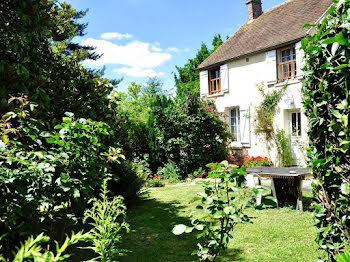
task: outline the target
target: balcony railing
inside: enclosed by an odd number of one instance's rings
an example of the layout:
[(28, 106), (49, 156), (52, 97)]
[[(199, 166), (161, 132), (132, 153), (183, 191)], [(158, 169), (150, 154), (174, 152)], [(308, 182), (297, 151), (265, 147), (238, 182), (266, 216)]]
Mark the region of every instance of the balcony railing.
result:
[(209, 95), (211, 95), (216, 94), (221, 92), (221, 83), (220, 78), (214, 78), (216, 79), (211, 79), (209, 82)]
[(279, 81), (282, 81), (296, 77), (296, 60), (292, 60), (288, 61), (279, 63)]

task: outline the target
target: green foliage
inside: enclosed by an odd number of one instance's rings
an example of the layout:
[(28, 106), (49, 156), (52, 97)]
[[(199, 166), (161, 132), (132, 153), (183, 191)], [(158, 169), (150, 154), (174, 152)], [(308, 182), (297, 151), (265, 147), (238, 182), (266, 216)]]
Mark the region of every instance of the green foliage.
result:
[(103, 181), (100, 199), (93, 198), (88, 202), (92, 202), (92, 207), (84, 212), (84, 222), (91, 220), (90, 225), (93, 227), (90, 233), (92, 237), (93, 246), (88, 248), (90, 248), (99, 255), (91, 261), (99, 261), (106, 262), (119, 261), (116, 259), (127, 251), (117, 247), (121, 239), (121, 232), (125, 230), (129, 231), (129, 226), (126, 222), (126, 207), (123, 202), (123, 197), (119, 196), (109, 199), (107, 186), (108, 178)]
[(65, 112), (74, 112), (77, 117), (91, 118), (99, 121), (108, 119), (111, 125), (114, 121), (113, 113), (110, 109), (108, 96), (114, 87), (108, 80), (101, 78), (99, 73), (95, 73), (82, 67), (79, 62), (87, 58), (94, 59), (99, 58), (92, 51), (92, 47), (83, 47), (71, 41), (74, 37), (83, 35), (86, 24), (79, 23), (79, 19), (85, 15), (86, 11), (80, 12), (75, 10), (68, 4), (55, 1), (31, 0), (18, 1), (6, 0), (0, 2), (0, 31), (2, 32), (0, 42), (0, 83), (1, 87), (0, 96), (0, 116), (10, 111), (12, 107), (6, 103), (10, 97), (20, 94), (30, 97), (32, 102), (38, 104), (38, 109), (33, 117), (44, 121), (53, 126), (52, 122), (61, 119)]
[(348, 248), (348, 249), (341, 253), (336, 255), (335, 258), (336, 256), (336, 262), (350, 262), (350, 248)]
[(221, 38), (220, 33), (214, 36), (212, 43), (212, 48), (210, 51), (204, 43), (202, 43), (201, 47), (194, 58), (189, 58), (183, 67), (176, 66), (176, 71), (177, 71), (174, 75), (175, 85), (177, 89), (176, 92), (177, 97), (182, 98), (180, 97), (185, 97), (191, 94), (195, 96), (199, 96), (200, 90), (199, 72), (197, 69), (200, 64), (214, 52), (217, 48), (223, 44), (223, 40)]
[[(85, 233), (79, 232), (76, 234), (73, 232), (71, 236), (67, 236), (65, 240), (61, 246), (56, 241), (56, 251), (55, 253), (49, 250), (49, 245), (46, 250), (42, 246), (43, 243), (49, 242), (50, 238), (42, 233), (35, 238), (31, 235), (23, 244), (22, 242), (20, 246), (17, 250), (14, 256), (13, 262), (22, 262), (26, 261), (41, 262), (54, 262), (65, 261), (72, 255), (68, 254), (64, 254), (68, 247), (72, 246), (82, 241), (90, 241), (92, 237), (90, 233)], [(0, 254), (0, 261), (11, 261), (9, 260), (5, 260)]]
[(176, 225), (173, 229), (173, 234), (178, 235), (185, 233), (191, 233), (194, 229), (200, 231), (196, 238), (203, 239), (201, 243), (198, 243), (198, 251), (193, 252), (198, 256), (200, 261), (214, 261), (222, 250), (226, 249), (230, 241), (233, 237), (232, 232), (235, 226), (240, 223), (245, 223), (249, 222), (249, 217), (244, 214), (244, 209), (252, 199), (252, 195), (244, 188), (246, 172), (245, 167), (237, 168), (237, 166), (229, 165), (227, 161), (219, 163), (211, 163), (206, 166), (212, 169), (208, 177), (214, 177), (220, 181), (209, 182), (202, 182), (204, 192), (198, 194), (192, 201), (198, 201), (199, 203), (196, 207), (200, 217), (195, 217), (191, 222), (192, 226), (187, 226), (182, 224)]
[(349, 68), (350, 62), (350, 45), (349, 41), (350, 33), (350, 0), (336, 0), (334, 5), (328, 10), (328, 14), (315, 29), (315, 33), (302, 41), (302, 47), (305, 51), (305, 82), (303, 88), (303, 97), (305, 113), (308, 117), (310, 129), (308, 133), (310, 140), (308, 153), (309, 165), (312, 169), (315, 180), (313, 190), (315, 195), (314, 214), (318, 229), (317, 241), (321, 248), (327, 251), (329, 260), (334, 262), (336, 254), (343, 251), (350, 241), (350, 199), (349, 195), (350, 181), (350, 132), (348, 119), (350, 111), (349, 102), (350, 88), (349, 90), (350, 78)]
[[(19, 235), (23, 236), (44, 231), (51, 235), (57, 233), (52, 227), (53, 224), (59, 224), (64, 228), (68, 222), (76, 223), (78, 215), (85, 209), (87, 202), (94, 194), (94, 190), (111, 171), (108, 162), (116, 162), (122, 155), (115, 149), (107, 146), (103, 143), (113, 137), (113, 132), (106, 123), (98, 122), (87, 119), (74, 119), (72, 113), (68, 113), (60, 124), (55, 126), (56, 132), (45, 132), (37, 133), (37, 121), (30, 120), (18, 128), (19, 135), (7, 145), (0, 149), (0, 199), (2, 203), (0, 210), (2, 223), (0, 227), (1, 233), (8, 233), (4, 248), (8, 252), (19, 239)], [(26, 140), (28, 144), (21, 143)], [(58, 234), (64, 234), (63, 230)], [(27, 146), (33, 144), (37, 146)]]
[(151, 109), (151, 105), (156, 95), (160, 95), (164, 93), (161, 88), (163, 84), (156, 78), (150, 78), (144, 86), (132, 82), (128, 88), (127, 93), (119, 92), (115, 91), (112, 95), (112, 99), (118, 112), (121, 124), (118, 131), (120, 135), (118, 139), (123, 149), (123, 152), (129, 160), (135, 157), (140, 157), (145, 154), (149, 154), (148, 143), (148, 128), (147, 124)]
[(287, 135), (286, 135), (284, 130), (282, 129), (277, 132), (275, 136), (275, 141), (277, 153), (277, 156), (278, 166), (283, 167), (289, 167), (293, 165), (293, 159), (291, 146), (291, 142)]
[(166, 180), (170, 183), (176, 183), (180, 182), (180, 177), (178, 174), (178, 172), (174, 163), (170, 162), (171, 163), (167, 163), (163, 168), (158, 169), (157, 174), (161, 176), (162, 178)]
[(262, 83), (258, 88), (258, 89), (262, 96), (263, 100), (260, 105), (256, 107), (255, 120), (255, 132), (258, 134), (265, 134), (267, 139), (274, 137), (274, 129), (273, 124), (274, 122), (275, 110), (284, 93), (287, 88), (287, 85), (285, 85), (279, 89), (275, 89), (268, 93), (266, 93)]
[(152, 109), (149, 121), (149, 137), (150, 159), (151, 169), (155, 171), (165, 163), (173, 162), (179, 175), (184, 178), (198, 168), (204, 167), (206, 163), (220, 161), (224, 159), (227, 154), (227, 144), (231, 136), (226, 123), (222, 120), (221, 115), (213, 109), (214, 105), (209, 101), (205, 101), (192, 95), (184, 99), (173, 99), (164, 97), (158, 97), (152, 105)]

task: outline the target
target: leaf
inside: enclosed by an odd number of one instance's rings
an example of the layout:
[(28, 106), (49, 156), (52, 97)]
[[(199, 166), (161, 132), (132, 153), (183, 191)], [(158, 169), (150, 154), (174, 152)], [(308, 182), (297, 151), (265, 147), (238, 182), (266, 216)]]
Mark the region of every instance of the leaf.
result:
[(338, 33), (335, 37), (328, 38), (322, 41), (322, 44), (329, 44), (338, 43), (340, 45), (345, 45), (349, 44), (348, 39), (344, 36), (343, 32)]
[(74, 198), (79, 198), (80, 197), (80, 193), (78, 189), (77, 190), (75, 187), (74, 192), (73, 194)]
[(179, 235), (183, 234), (186, 230), (187, 226), (186, 228), (186, 225), (182, 224), (178, 224), (180, 225), (177, 225), (173, 228), (172, 233), (175, 235)]
[(8, 135), (3, 135), (2, 138), (3, 143), (7, 145), (9, 142), (10, 141)]
[(350, 195), (350, 184), (348, 183), (343, 183), (341, 186), (341, 190), (342, 194), (346, 195)]

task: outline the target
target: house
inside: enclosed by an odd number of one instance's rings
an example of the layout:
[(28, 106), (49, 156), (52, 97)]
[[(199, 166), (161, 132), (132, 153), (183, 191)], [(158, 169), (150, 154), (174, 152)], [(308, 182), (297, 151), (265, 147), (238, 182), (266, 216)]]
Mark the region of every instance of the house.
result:
[(234, 140), (231, 145), (234, 151), (255, 156), (260, 155), (270, 156), (272, 160), (276, 162), (276, 151), (273, 145), (267, 143), (262, 135), (254, 132), (254, 122), (255, 108), (262, 102), (262, 97), (257, 88), (258, 84), (263, 84), (266, 92), (281, 88), (284, 84), (288, 86), (277, 107), (274, 122), (275, 129), (283, 129), (290, 138), (294, 164), (303, 166), (304, 154), (303, 146), (307, 140), (307, 120), (303, 112), (301, 92), (303, 73), (303, 50), (301, 50), (301, 41), (306, 35), (310, 34), (312, 29), (303, 27), (306, 24), (314, 24), (320, 22), (327, 12), (333, 0), (290, 0), (263, 12), (261, 0), (246, 0), (248, 16), (248, 21), (219, 48), (198, 67), (200, 71), (200, 89), (201, 97), (215, 100), (218, 111), (226, 113), (230, 129), (234, 136)]

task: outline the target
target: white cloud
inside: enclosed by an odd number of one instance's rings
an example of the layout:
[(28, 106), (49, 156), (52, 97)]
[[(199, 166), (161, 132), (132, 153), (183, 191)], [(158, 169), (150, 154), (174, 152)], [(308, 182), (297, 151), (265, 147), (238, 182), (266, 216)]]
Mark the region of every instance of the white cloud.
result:
[(87, 60), (86, 63), (96, 66), (99, 66), (107, 64), (118, 64), (125, 65), (130, 67), (147, 68), (152, 68), (158, 66), (164, 62), (170, 60), (172, 56), (171, 54), (167, 52), (153, 51), (150, 43), (135, 41), (122, 45), (115, 44), (109, 41), (103, 40), (99, 40), (91, 38), (82, 41), (82, 45), (96, 47), (95, 52), (99, 54), (104, 54), (101, 58), (96, 61), (91, 60)]
[(189, 48), (179, 49), (181, 48), (173, 47), (168, 47), (167, 50), (169, 52), (179, 53), (182, 52), (189, 52), (190, 50)]
[(163, 76), (164, 74), (165, 73), (161, 72), (158, 73), (152, 69), (144, 69), (136, 67), (121, 67), (123, 68), (114, 69), (113, 71), (120, 74), (124, 74), (128, 76), (135, 77), (150, 77)]
[(125, 33), (127, 34), (123, 34), (116, 32), (108, 32), (101, 34), (101, 38), (104, 39), (109, 39), (107, 40), (114, 39), (120, 40), (125, 39), (129, 39), (133, 37), (131, 34)]

